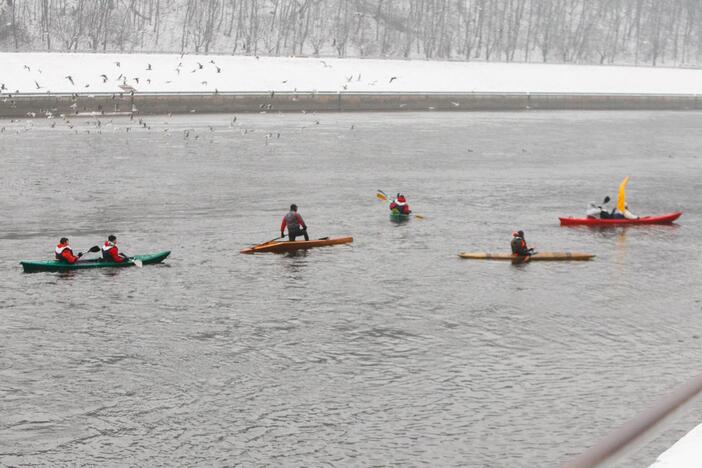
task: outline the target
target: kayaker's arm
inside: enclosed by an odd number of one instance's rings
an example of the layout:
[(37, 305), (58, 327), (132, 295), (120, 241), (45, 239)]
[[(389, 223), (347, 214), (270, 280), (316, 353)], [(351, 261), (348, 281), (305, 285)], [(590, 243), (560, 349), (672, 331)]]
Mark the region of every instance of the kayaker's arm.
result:
[(302, 226), (303, 229), (307, 229), (307, 227), (303, 219), (299, 213), (296, 213), (296, 215), (299, 225)]
[(282, 220), (281, 227), (280, 226), (281, 237), (284, 237), (284, 232), (287, 225), (286, 219), (285, 215)]

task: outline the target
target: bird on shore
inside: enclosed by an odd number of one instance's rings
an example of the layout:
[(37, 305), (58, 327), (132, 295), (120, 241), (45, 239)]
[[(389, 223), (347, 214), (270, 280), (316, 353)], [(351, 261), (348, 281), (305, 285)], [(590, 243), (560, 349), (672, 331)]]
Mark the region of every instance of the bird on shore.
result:
[(149, 71), (153, 70), (152, 69), (152, 65), (149, 63), (148, 62), (146, 70)]
[(120, 67), (120, 63), (119, 61), (115, 61), (114, 64), (118, 67)]
[(38, 89), (42, 89), (42, 85), (41, 87), (38, 82), (36, 80), (34, 82), (37, 90)]
[(390, 78), (389, 83), (391, 83), (398, 78), (395, 76), (394, 76)]
[(75, 86), (74, 80), (73, 79), (71, 75), (67, 75), (66, 77), (65, 75), (65, 79), (69, 80), (71, 84)]
[(220, 73), (221, 73), (221, 68), (219, 66), (215, 65), (215, 67), (217, 71), (215, 72)]
[(214, 60), (212, 58), (209, 62), (209, 63), (214, 64), (215, 64)]
[(346, 82), (348, 83), (352, 81), (353, 77), (353, 75), (346, 77)]
[(320, 61), (326, 69), (327, 68), (331, 68), (331, 66), (327, 64), (324, 60), (320, 60)]
[(206, 81), (202, 81), (201, 84), (205, 86), (207, 86), (208, 82)]
[(27, 70), (27, 71), (31, 71), (31, 68), (25, 64), (24, 66), (23, 64), (23, 68)]
[(139, 79), (140, 78), (136, 77), (132, 79), (137, 83), (138, 85), (139, 83)]
[(6, 84), (4, 83), (0, 83), (0, 91), (5, 90), (7, 90)]
[(198, 63), (197, 61), (198, 69), (203, 69), (203, 63), (202, 65), (199, 61)]

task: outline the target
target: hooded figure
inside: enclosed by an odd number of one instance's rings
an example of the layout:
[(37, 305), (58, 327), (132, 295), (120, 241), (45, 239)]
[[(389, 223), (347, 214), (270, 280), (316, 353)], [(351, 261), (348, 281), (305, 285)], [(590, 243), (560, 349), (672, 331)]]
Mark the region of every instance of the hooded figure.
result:
[(389, 207), (391, 211), (396, 210), (398, 213), (407, 215), (411, 213), (411, 211), (408, 204), (407, 204), (405, 196), (399, 193), (398, 193), (395, 199), (391, 203)]

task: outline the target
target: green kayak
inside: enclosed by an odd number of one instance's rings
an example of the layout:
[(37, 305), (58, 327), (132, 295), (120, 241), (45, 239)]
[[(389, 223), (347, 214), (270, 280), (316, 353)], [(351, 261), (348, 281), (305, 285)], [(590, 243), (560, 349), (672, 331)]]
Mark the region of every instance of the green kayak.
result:
[(391, 211), (390, 216), (390, 220), (394, 222), (401, 222), (410, 220), (411, 214), (403, 214), (396, 211)]
[[(120, 263), (116, 263), (111, 261), (106, 261), (102, 259), (93, 259), (89, 260), (80, 260), (73, 264), (55, 260), (43, 261), (21, 261), (20, 263), (23, 267), (25, 273), (42, 272), (59, 272), (72, 270), (96, 268), (125, 267), (135, 266), (136, 262), (132, 260)], [(170, 251), (163, 251), (157, 253), (141, 255), (137, 255), (131, 258), (141, 261), (143, 265), (160, 263), (169, 256)]]

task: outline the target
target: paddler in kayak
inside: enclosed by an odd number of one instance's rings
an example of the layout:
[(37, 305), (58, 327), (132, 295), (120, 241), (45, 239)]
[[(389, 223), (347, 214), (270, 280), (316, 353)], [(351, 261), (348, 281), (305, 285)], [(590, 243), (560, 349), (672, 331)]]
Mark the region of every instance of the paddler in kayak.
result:
[(409, 205), (407, 203), (405, 196), (399, 193), (398, 193), (395, 199), (391, 202), (389, 206), (390, 210), (399, 213), (397, 214), (409, 215), (411, 212)]
[(309, 237), (307, 231), (307, 227), (301, 215), (297, 212), (298, 208), (296, 204), (292, 204), (289, 211), (283, 218), (280, 230), (281, 232), (281, 238), (284, 237), (284, 232), (287, 226), (289, 241), (295, 241), (297, 236), (303, 235), (305, 240), (309, 242)]
[(128, 258), (123, 254), (119, 253), (117, 245), (117, 238), (113, 235), (109, 235), (107, 241), (103, 244), (101, 248), (102, 256), (103, 260), (110, 261), (117, 263), (120, 263), (126, 260)]
[(624, 219), (635, 220), (640, 219), (640, 217), (635, 215), (629, 211), (628, 203), (625, 203), (623, 211), (616, 210), (611, 218), (616, 219)]
[(525, 256), (527, 257), (533, 255), (533, 248), (528, 248), (524, 237), (524, 233), (522, 230), (513, 233), (513, 237), (511, 241), (511, 249), (513, 256)]
[(68, 238), (62, 237), (55, 249), (55, 258), (60, 261), (63, 261), (67, 263), (72, 264), (76, 263), (79, 258), (84, 254), (80, 251), (77, 256), (74, 255), (72, 250), (69, 244)]
[(612, 218), (613, 214), (613, 210), (610, 210), (609, 205), (610, 200), (611, 200), (609, 196), (606, 196), (604, 200), (602, 205), (598, 205), (594, 202), (590, 202), (589, 207), (586, 212), (586, 217), (592, 219), (608, 219)]

